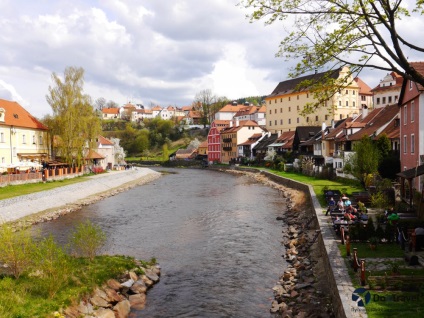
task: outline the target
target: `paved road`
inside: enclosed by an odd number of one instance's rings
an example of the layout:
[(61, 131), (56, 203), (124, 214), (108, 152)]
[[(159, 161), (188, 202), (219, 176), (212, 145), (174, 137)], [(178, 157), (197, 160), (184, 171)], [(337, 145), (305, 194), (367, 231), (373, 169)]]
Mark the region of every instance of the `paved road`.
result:
[(145, 179), (156, 178), (160, 176), (160, 173), (147, 168), (134, 168), (134, 169), (119, 171), (114, 171), (89, 177), (87, 180), (74, 184), (55, 188), (51, 190), (38, 192), (27, 195), (20, 196), (9, 199), (0, 200), (0, 223), (5, 222), (14, 221), (32, 214), (38, 213), (53, 208), (58, 208), (67, 204), (73, 203), (91, 196), (97, 194), (117, 188), (126, 184), (141, 181)]

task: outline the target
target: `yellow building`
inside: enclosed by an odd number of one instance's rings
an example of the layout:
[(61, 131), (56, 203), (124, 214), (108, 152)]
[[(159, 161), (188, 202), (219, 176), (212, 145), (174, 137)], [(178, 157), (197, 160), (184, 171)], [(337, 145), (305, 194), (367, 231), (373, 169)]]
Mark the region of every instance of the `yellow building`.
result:
[(16, 102), (0, 99), (0, 172), (7, 171), (8, 168), (17, 168), (24, 170), (34, 167), (39, 167), (42, 161), (48, 159), (48, 153), (47, 134), (48, 128), (34, 117)]
[(294, 131), (297, 126), (321, 126), (323, 122), (331, 126), (331, 122), (345, 118), (359, 115), (361, 107), (359, 95), (359, 87), (356, 81), (351, 78), (348, 85), (334, 95), (312, 114), (304, 116), (300, 114), (306, 104), (315, 102), (313, 94), (306, 89), (299, 90), (298, 85), (305, 80), (316, 81), (326, 76), (336, 79), (344, 78), (349, 73), (349, 68), (345, 67), (340, 70), (314, 74), (281, 82), (277, 86), (271, 94), (265, 98), (267, 107), (266, 122), (267, 130), (273, 133), (280, 133), (286, 131)]

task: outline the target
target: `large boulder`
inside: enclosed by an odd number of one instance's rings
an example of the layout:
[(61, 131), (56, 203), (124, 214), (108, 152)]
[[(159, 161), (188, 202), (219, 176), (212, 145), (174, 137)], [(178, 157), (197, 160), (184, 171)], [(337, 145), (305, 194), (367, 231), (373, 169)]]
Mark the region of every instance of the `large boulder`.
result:
[(115, 318), (127, 318), (130, 312), (131, 306), (129, 300), (125, 299), (113, 307), (113, 310), (115, 314)]

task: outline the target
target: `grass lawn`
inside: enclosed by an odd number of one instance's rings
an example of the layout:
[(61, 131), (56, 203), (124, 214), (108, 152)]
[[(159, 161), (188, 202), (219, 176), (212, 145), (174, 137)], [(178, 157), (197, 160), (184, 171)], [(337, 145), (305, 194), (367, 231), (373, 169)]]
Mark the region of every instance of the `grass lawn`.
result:
[(69, 179), (59, 180), (61, 181), (49, 181), (45, 183), (41, 182), (37, 183), (32, 183), (17, 185), (11, 185), (0, 187), (0, 200), (6, 199), (22, 195), (25, 195), (33, 193), (52, 189), (57, 187), (64, 186), (85, 181), (88, 175), (84, 175), (86, 176), (77, 177)]
[(266, 170), (277, 175), (297, 181), (307, 184), (312, 186), (317, 197), (322, 207), (326, 207), (327, 205), (324, 195), (324, 189), (339, 190), (349, 196), (354, 192), (362, 192), (366, 190), (358, 183), (352, 182), (349, 184), (343, 183), (340, 181), (335, 181), (323, 179), (319, 179), (314, 177), (304, 175), (300, 173), (280, 171), (277, 171), (269, 169), (261, 169), (262, 170)]
[[(353, 253), (353, 248), (357, 248), (357, 254), (360, 259), (363, 258), (404, 258), (404, 253), (398, 244), (392, 243), (383, 244), (379, 244), (375, 250), (371, 250), (368, 243), (363, 243), (351, 242), (351, 256)], [(343, 258), (346, 258), (346, 246), (341, 244), (338, 245), (340, 251)]]

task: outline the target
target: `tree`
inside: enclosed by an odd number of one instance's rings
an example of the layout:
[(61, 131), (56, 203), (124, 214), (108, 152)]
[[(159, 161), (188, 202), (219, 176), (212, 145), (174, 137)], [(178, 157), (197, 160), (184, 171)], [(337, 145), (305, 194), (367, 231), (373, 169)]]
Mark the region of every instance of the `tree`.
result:
[(49, 86), (49, 93), (46, 98), (53, 111), (52, 121), (54, 122), (50, 130), (57, 141), (55, 145), (57, 149), (57, 154), (61, 156), (65, 162), (71, 164), (82, 165), (85, 154), (92, 149), (95, 140), (100, 130), (100, 120), (96, 115), (91, 103), (91, 99), (89, 95), (83, 94), (84, 72), (83, 68), (67, 67), (64, 73), (64, 81), (55, 73), (52, 74), (53, 86)]
[(101, 109), (105, 108), (106, 104), (106, 99), (102, 97), (98, 98), (95, 102), (95, 106), (98, 108), (96, 109), (103, 110)]
[(378, 172), (378, 167), (380, 155), (379, 151), (370, 137), (365, 134), (360, 141), (354, 144), (353, 148), (354, 152), (347, 161), (348, 161), (351, 166), (352, 172), (355, 177), (362, 182), (364, 182), (366, 176), (370, 174), (374, 174)]
[[(309, 1), (287, 0), (240, 0), (239, 5), (252, 11), (247, 15), (251, 21), (264, 19), (266, 24), (270, 25), (277, 21), (286, 22), (290, 32), (281, 42), (277, 56), (293, 59), (300, 60), (289, 76), (293, 77), (322, 68), (334, 70), (349, 66), (351, 71), (345, 76), (346, 81), (353, 74), (358, 74), (365, 68), (377, 69), (389, 72), (394, 71), (406, 79), (411, 80), (424, 86), (424, 76), (415, 70), (408, 58), (409, 54), (424, 54), (424, 47), (420, 45), (410, 37), (415, 33), (404, 27), (405, 34), (401, 34), (399, 25), (401, 20), (420, 19), (424, 11), (424, 1), (416, 0), (415, 7), (410, 0), (403, 5), (402, 0), (354, 0), (350, 1), (338, 0), (313, 0)], [(302, 83), (299, 88), (307, 86), (316, 88), (315, 97), (318, 101), (313, 106), (318, 107), (341, 88), (334, 84), (330, 92), (328, 91), (331, 86), (320, 83)], [(331, 75), (326, 79), (331, 85)]]
[(225, 97), (219, 97), (213, 94), (213, 92), (209, 89), (205, 89), (196, 94), (193, 104), (195, 110), (200, 110), (202, 117), (202, 124), (205, 126), (213, 121), (215, 113), (226, 104), (228, 103), (228, 99)]

